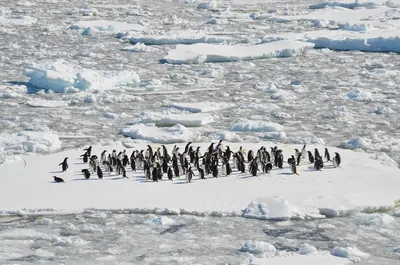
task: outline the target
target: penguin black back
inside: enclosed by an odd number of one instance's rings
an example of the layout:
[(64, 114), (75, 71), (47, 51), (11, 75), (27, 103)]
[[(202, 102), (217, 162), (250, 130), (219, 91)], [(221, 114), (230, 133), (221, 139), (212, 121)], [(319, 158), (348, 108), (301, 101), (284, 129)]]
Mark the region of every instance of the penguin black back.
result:
[(55, 182), (58, 183), (64, 183), (64, 180), (61, 178), (54, 176), (53, 177)]
[(103, 179), (103, 173), (100, 167), (98, 166), (97, 165), (97, 170), (96, 170), (98, 177), (98, 178)]

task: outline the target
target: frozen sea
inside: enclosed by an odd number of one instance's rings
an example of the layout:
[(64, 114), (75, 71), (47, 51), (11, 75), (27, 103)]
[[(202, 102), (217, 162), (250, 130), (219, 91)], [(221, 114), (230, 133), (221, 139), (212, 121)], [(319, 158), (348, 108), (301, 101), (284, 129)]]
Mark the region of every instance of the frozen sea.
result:
[[(323, 1), (239, 1), (204, 1), (212, 4), (197, 5), (202, 1), (188, 0), (132, 1), (23, 0), (19, 1), (1, 1), (0, 18), (0, 163), (33, 153), (44, 154), (96, 144), (109, 145), (121, 143), (128, 146), (144, 140), (124, 137), (122, 129), (133, 124), (169, 123), (156, 115), (186, 114), (200, 112), (197, 123), (189, 122), (186, 126), (191, 133), (187, 141), (207, 142), (219, 139), (237, 142), (255, 142), (268, 140), (291, 144), (316, 144), (384, 153), (400, 163), (399, 103), (399, 55), (390, 51), (372, 52), (358, 50), (357, 45), (344, 49), (312, 48), (299, 52), (268, 54), (265, 59), (233, 60), (235, 55), (215, 58), (196, 57), (178, 64), (168, 63), (168, 54), (182, 44), (256, 45), (277, 37), (298, 36), (305, 32), (342, 29), (342, 22), (316, 23), (315, 19), (295, 19), (283, 22), (275, 17), (304, 16), (312, 12), (309, 6)], [(276, 222), (247, 219), (238, 217), (159, 216), (88, 210), (82, 214), (68, 215), (0, 217), (0, 264), (249, 264), (251, 258), (264, 256), (265, 252), (249, 254), (241, 248), (249, 240), (268, 242), (275, 246), (278, 256), (299, 255), (313, 250), (334, 252), (335, 247), (353, 246), (371, 257), (363, 257), (358, 264), (398, 264), (400, 260), (399, 212), (395, 210), (383, 213), (359, 214), (330, 219)], [(398, 20), (397, 1), (393, 0), (385, 20)], [(344, 21), (351, 27), (350, 34), (360, 33), (349, 21)], [(373, 27), (380, 18), (374, 18), (368, 27)], [(47, 79), (36, 75), (43, 72), (47, 73)], [(395, 22), (385, 28), (396, 29)], [(270, 126), (259, 126), (261, 120)]]

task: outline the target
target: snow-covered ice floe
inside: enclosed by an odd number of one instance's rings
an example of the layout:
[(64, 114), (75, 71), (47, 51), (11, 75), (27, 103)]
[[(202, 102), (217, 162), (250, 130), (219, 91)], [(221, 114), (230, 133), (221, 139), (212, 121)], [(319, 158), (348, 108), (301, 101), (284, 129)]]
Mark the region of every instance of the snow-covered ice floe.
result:
[(121, 133), (126, 136), (135, 139), (140, 139), (150, 141), (156, 143), (161, 143), (165, 144), (170, 143), (179, 143), (193, 141), (200, 137), (199, 133), (191, 130), (180, 124), (177, 124), (171, 127), (158, 127), (153, 123), (144, 124), (142, 123), (138, 123), (122, 128)]
[(82, 90), (101, 90), (112, 89), (118, 86), (124, 86), (134, 85), (140, 82), (140, 79), (136, 72), (128, 71), (98, 71), (87, 69), (60, 59), (54, 62), (49, 62), (34, 64), (23, 73), (29, 78), (29, 84), (40, 89), (51, 90), (57, 93), (74, 92)]
[(188, 127), (196, 127), (205, 125), (210, 123), (214, 121), (213, 116), (209, 114), (199, 113), (165, 113), (147, 112), (143, 112), (140, 118), (140, 123), (154, 123), (158, 126), (170, 126), (178, 124)]
[(86, 32), (90, 32), (90, 30), (107, 32), (114, 33), (125, 31), (141, 31), (145, 30), (145, 27), (141, 25), (137, 24), (132, 24), (124, 22), (117, 21), (97, 20), (85, 20), (83, 21), (79, 21), (70, 26), (70, 29), (83, 29), (84, 35), (85, 33)]
[(279, 124), (260, 120), (254, 120), (242, 119), (242, 120), (232, 126), (230, 130), (232, 131), (243, 132), (279, 132), (284, 130), (283, 126)]
[(209, 43), (218, 43), (233, 42), (238, 40), (225, 36), (214, 35), (200, 31), (190, 30), (184, 31), (168, 32), (163, 34), (147, 35), (140, 35), (136, 34), (132, 35), (128, 33), (128, 35), (118, 34), (123, 39), (129, 40), (132, 44), (141, 43), (148, 45), (167, 45), (184, 44)]
[[(338, 149), (329, 147), (329, 152), (340, 152), (342, 159), (341, 168), (334, 168), (328, 161), (322, 171), (315, 171), (307, 160), (298, 165), (298, 175), (292, 175), (285, 162), (283, 169), (274, 169), (268, 174), (259, 173), (256, 177), (250, 176), (248, 172), (241, 174), (235, 168), (232, 175), (213, 178), (206, 176), (207, 180), (200, 180), (197, 171), (192, 183), (187, 184), (184, 178), (176, 178), (172, 181), (163, 180), (156, 183), (149, 183), (144, 179), (142, 169), (134, 172), (127, 168), (128, 180), (114, 174), (110, 175), (104, 172), (104, 180), (99, 180), (94, 172), (89, 180), (76, 173), (89, 166), (80, 162), (82, 150), (69, 150), (44, 156), (24, 156), (21, 160), (1, 164), (0, 169), (3, 173), (0, 178), (0, 208), (3, 214), (22, 213), (36, 213), (42, 210), (53, 211), (74, 212), (89, 208), (106, 209), (136, 213), (179, 214), (211, 215), (216, 216), (240, 216), (252, 218), (281, 220), (323, 218), (323, 215), (336, 216), (390, 209), (399, 198), (398, 188), (400, 184), (399, 169), (381, 164), (379, 160), (370, 159), (370, 154)], [(153, 125), (138, 124), (124, 131), (134, 136), (153, 138), (167, 142), (179, 139), (190, 140), (192, 134), (180, 124), (170, 128), (158, 128)], [(229, 145), (232, 151), (238, 151), (241, 145), (246, 150), (255, 150), (262, 146), (268, 147), (277, 145), (271, 142), (255, 143), (242, 143), (223, 143)], [(92, 154), (100, 155), (103, 150), (127, 151), (129, 155), (134, 149), (121, 146), (96, 146), (92, 150)], [(296, 148), (301, 149), (302, 145), (284, 145), (278, 144), (286, 158)], [(69, 169), (61, 173), (59, 164), (65, 157), (69, 157)], [(210, 143), (193, 143), (193, 147), (199, 147), (203, 154)], [(137, 141), (134, 150), (145, 150), (148, 143)], [(53, 183), (53, 176), (63, 177), (65, 183)], [(306, 150), (313, 150), (317, 147), (322, 151), (323, 146), (310, 146)], [(174, 145), (165, 145), (170, 154)], [(183, 151), (186, 143), (177, 144)], [(151, 144), (155, 151), (160, 144)]]
[(237, 105), (235, 105), (235, 104), (223, 102), (164, 102), (164, 106), (170, 107), (191, 112), (193, 113), (206, 112), (212, 112), (225, 109), (231, 108)]
[(309, 49), (314, 47), (313, 43), (283, 40), (284, 41), (279, 41), (250, 46), (240, 45), (227, 45), (205, 44), (183, 45), (177, 45), (176, 49), (169, 51), (168, 55), (160, 61), (173, 64), (196, 64), (208, 62), (220, 62), (243, 61), (259, 59), (263, 59), (277, 57), (290, 57), (300, 55), (307, 51)]
[(37, 19), (29, 16), (17, 15), (10, 15), (2, 14), (1, 9), (0, 12), (0, 26), (12, 26), (10, 27), (17, 26), (25, 26), (29, 25), (34, 24), (37, 22)]
[(43, 153), (54, 152), (61, 149), (61, 142), (56, 134), (49, 132), (23, 131), (17, 134), (4, 136), (0, 134), (0, 143), (3, 150), (0, 149), (2, 152), (19, 153), (31, 152), (34, 153)]
[(325, 0), (321, 3), (310, 5), (310, 8), (314, 8), (315, 9), (329, 7), (327, 6), (334, 7), (341, 7), (354, 9), (355, 8), (373, 8), (383, 6), (387, 6), (394, 7), (399, 6), (399, 5), (398, 1), (394, 0), (336, 0), (338, 1), (332, 0)]
[(300, 265), (320, 264), (327, 265), (340, 265), (353, 264), (352, 260), (342, 258), (327, 254), (318, 254), (316, 255), (298, 255), (283, 257), (266, 258), (254, 259), (250, 262), (250, 265), (295, 265), (293, 264)]

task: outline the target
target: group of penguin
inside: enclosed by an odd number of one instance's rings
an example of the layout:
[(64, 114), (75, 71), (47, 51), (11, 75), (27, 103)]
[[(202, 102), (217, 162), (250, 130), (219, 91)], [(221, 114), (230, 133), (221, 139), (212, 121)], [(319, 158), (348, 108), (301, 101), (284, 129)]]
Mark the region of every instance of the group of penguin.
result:
[[(246, 163), (248, 166), (248, 170), (252, 176), (257, 176), (258, 172), (269, 173), (274, 167), (279, 168), (283, 168), (284, 158), (283, 151), (276, 146), (271, 147), (269, 153), (264, 146), (256, 151), (250, 150), (246, 153), (241, 146), (237, 152), (233, 152), (228, 145), (225, 145), (221, 139), (217, 144), (211, 143), (204, 154), (201, 154), (200, 147), (194, 148), (191, 142), (187, 143), (183, 152), (175, 145), (170, 155), (164, 145), (155, 150), (148, 144), (146, 150), (134, 150), (129, 157), (125, 149), (118, 153), (114, 150), (107, 155), (107, 149), (102, 152), (99, 159), (97, 155), (92, 155), (92, 146), (84, 149), (85, 153), (81, 155), (84, 164), (89, 164), (89, 168), (82, 169), (82, 173), (87, 180), (95, 171), (99, 179), (103, 179), (103, 167), (105, 171), (110, 173), (115, 172), (124, 178), (128, 178), (126, 174), (126, 167), (129, 165), (132, 171), (143, 170), (146, 179), (157, 182), (163, 178), (165, 173), (169, 180), (184, 175), (187, 182), (191, 182), (195, 174), (193, 168), (197, 170), (200, 179), (205, 179), (206, 176), (211, 174), (214, 178), (221, 176), (229, 176), (235, 168), (242, 173), (246, 173)], [(324, 166), (324, 161), (317, 148), (314, 149), (314, 154), (310, 151), (306, 151), (306, 145), (304, 145), (301, 151), (295, 149), (294, 155), (290, 156), (287, 161), (292, 173), (298, 175), (297, 168), (302, 161), (308, 158), (309, 163), (314, 165), (314, 170), (321, 170)], [(326, 160), (332, 162), (333, 167), (339, 167), (341, 163), (341, 156), (336, 152), (332, 159), (327, 148), (325, 148), (324, 157)], [(68, 169), (67, 156), (61, 164), (63, 173)], [(54, 176), (55, 182), (64, 182), (63, 179)]]

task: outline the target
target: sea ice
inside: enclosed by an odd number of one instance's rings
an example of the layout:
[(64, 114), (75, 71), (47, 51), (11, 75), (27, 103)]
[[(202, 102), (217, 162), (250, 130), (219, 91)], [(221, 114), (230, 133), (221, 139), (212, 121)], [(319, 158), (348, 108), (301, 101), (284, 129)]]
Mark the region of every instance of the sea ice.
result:
[(73, 24), (70, 28), (73, 29), (83, 29), (84, 31), (88, 29), (92, 28), (98, 31), (103, 31), (113, 33), (124, 31), (141, 31), (145, 30), (145, 27), (141, 25), (137, 24), (131, 24), (124, 22), (115, 21), (99, 20), (86, 20), (82, 21), (79, 21)]
[(173, 50), (169, 51), (168, 55), (164, 57), (162, 61), (173, 64), (197, 64), (209, 62), (221, 62), (242, 61), (271, 58), (276, 57), (288, 57), (297, 56), (302, 54), (315, 45), (305, 42), (283, 40), (251, 46), (241, 45), (223, 45), (199, 43), (191, 45), (179, 45)]
[(164, 102), (164, 106), (170, 107), (195, 113), (204, 112), (212, 112), (225, 109), (231, 108), (235, 106), (235, 104), (223, 102), (179, 102), (181, 103), (175, 102)]
[(240, 249), (240, 251), (249, 253), (262, 255), (262, 257), (271, 257), (275, 256), (276, 250), (276, 248), (271, 244), (267, 242), (259, 241), (246, 241)]
[(230, 130), (232, 131), (241, 132), (250, 132), (248, 131), (255, 132), (279, 132), (284, 130), (283, 126), (279, 124), (271, 122), (259, 120), (253, 120), (243, 119), (231, 126)]
[(178, 124), (188, 127), (196, 127), (203, 126), (207, 124), (212, 123), (214, 120), (212, 115), (205, 113), (166, 113), (146, 112), (141, 113), (140, 122), (143, 123), (155, 123), (158, 127), (168, 126), (172, 126)]
[(133, 85), (140, 82), (139, 76), (134, 72), (125, 70), (125, 71), (114, 72), (110, 71), (97, 71), (85, 68), (72, 64), (61, 59), (54, 62), (48, 62), (37, 64), (33, 64), (33, 66), (26, 70), (24, 74), (30, 78), (28, 83), (35, 87), (48, 90), (52, 90), (57, 93), (64, 93), (70, 91), (76, 92), (76, 89), (83, 90), (101, 90), (112, 89), (120, 85)]

